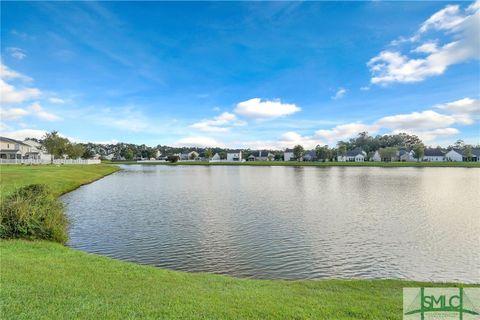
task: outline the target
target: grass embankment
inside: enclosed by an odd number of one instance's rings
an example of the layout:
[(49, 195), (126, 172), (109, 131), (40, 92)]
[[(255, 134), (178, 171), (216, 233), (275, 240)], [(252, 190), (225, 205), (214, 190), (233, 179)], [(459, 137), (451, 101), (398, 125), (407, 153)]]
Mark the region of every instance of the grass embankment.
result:
[(55, 165), (0, 165), (0, 198), (20, 187), (31, 184), (47, 184), (53, 193), (57, 196), (73, 190), (83, 185), (99, 179), (107, 175), (119, 170), (118, 166), (102, 164), (103, 165), (63, 165), (59, 166)]
[(224, 165), (251, 166), (297, 166), (330, 167), (457, 167), (480, 168), (480, 162), (316, 162), (278, 161), (258, 161), (236, 162), (218, 162), (196, 161), (183, 161), (172, 163), (163, 161), (153, 162), (120, 161), (119, 161), (112, 163), (121, 164), (134, 164), (157, 165), (201, 165), (220, 166)]
[[(133, 318), (180, 319), (402, 319), (402, 288), (408, 286), (429, 286), (433, 284), (390, 280), (355, 280), (293, 281), (241, 279), (208, 274), (177, 272), (119, 261), (74, 250), (51, 242), (31, 242), (10, 240), (0, 242), (2, 262), (0, 298), (2, 302), (2, 318), (7, 319), (51, 319), (122, 319)], [(455, 286), (449, 283), (441, 286)]]
[[(430, 286), (438, 284), (388, 280), (350, 280), (294, 281), (242, 279), (208, 274), (178, 272), (124, 262), (78, 251), (53, 242), (14, 240), (1, 240), (0, 245), (0, 314), (2, 319), (123, 319), (130, 318), (205, 319), (402, 319), (402, 288), (409, 286)], [(115, 171), (117, 167), (100, 166), (0, 166), (2, 194), (9, 194), (15, 187), (40, 182), (49, 185), (59, 195)], [(441, 284), (445, 286), (456, 286), (452, 284)]]

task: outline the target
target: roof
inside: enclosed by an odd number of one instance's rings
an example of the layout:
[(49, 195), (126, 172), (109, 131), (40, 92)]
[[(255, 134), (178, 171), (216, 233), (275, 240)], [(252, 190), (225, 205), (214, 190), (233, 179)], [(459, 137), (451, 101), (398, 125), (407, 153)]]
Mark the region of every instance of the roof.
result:
[(283, 152), (291, 152), (289, 153), (293, 152), (293, 149), (288, 149), (288, 148)]
[[(474, 155), (478, 157), (480, 157), (480, 148), (473, 148), (471, 149), (472, 151), (472, 155)], [(463, 156), (464, 156), (464, 149), (453, 149), (449, 151), (454, 151)]]
[(236, 149), (238, 150), (235, 149), (233, 150), (227, 150), (226, 154), (227, 152), (227, 154), (230, 153), (239, 153), (243, 150)]
[(314, 158), (316, 158), (316, 152), (312, 150), (307, 150), (309, 151), (306, 151), (304, 156), (308, 156)]
[(19, 144), (30, 147), (31, 146), (23, 142), (9, 138), (0, 136), (0, 141), (2, 141), (8, 143), (12, 143)]
[(445, 151), (441, 150), (443, 149), (435, 148), (436, 149), (431, 148), (429, 149), (425, 149), (424, 154), (424, 156), (443, 156), (445, 155)]
[(354, 157), (360, 154), (360, 155), (364, 156), (363, 151), (363, 150), (358, 148), (353, 150), (348, 150), (346, 156), (349, 157)]

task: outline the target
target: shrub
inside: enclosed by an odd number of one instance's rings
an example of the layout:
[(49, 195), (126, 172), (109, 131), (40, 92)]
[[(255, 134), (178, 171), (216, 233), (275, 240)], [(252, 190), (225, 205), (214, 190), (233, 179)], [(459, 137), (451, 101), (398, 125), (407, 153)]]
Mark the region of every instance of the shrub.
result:
[(175, 155), (171, 155), (167, 157), (167, 161), (172, 162), (170, 163), (175, 163), (179, 161), (179, 156)]
[(45, 185), (39, 184), (32, 184), (18, 189), (13, 193), (2, 199), (0, 206), (0, 237), (4, 239), (16, 238), (20, 238), (32, 240), (49, 240), (64, 243), (68, 240), (68, 220), (64, 212), (63, 205), (50, 191)]

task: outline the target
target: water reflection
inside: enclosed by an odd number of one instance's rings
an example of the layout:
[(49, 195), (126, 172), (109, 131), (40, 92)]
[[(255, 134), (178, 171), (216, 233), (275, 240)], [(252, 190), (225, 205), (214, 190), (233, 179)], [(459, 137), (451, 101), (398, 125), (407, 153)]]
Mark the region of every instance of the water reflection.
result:
[(246, 277), (295, 279), (318, 278), (405, 278), (414, 280), (480, 282), (480, 259), (478, 255), (480, 220), (480, 198), (478, 192), (480, 185), (480, 170), (461, 168), (377, 168), (249, 167), (227, 166), (210, 167), (190, 166), (125, 166), (122, 171), (79, 189), (62, 197), (72, 221), (70, 246), (126, 260), (180, 270), (212, 272)]

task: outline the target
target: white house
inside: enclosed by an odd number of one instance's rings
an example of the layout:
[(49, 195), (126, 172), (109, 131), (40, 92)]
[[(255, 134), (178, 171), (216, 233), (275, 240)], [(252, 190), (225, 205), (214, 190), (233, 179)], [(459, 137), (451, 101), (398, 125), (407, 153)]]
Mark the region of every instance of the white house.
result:
[(227, 153), (227, 161), (242, 161), (242, 151), (240, 150), (228, 150)]
[(247, 160), (250, 161), (269, 161), (274, 159), (274, 154), (266, 150), (261, 150), (259, 151), (254, 151), (249, 155)]
[(24, 159), (45, 160), (47, 161), (51, 159), (51, 155), (46, 153), (43, 149), (43, 146), (39, 143), (33, 140), (20, 141), (4, 137), (0, 137), (0, 158), (5, 159)]
[(440, 162), (445, 161), (445, 153), (442, 149), (436, 148), (435, 149), (431, 148), (430, 149), (426, 149), (424, 153), (423, 161), (436, 162)]
[(466, 159), (465, 155), (464, 154), (464, 150), (460, 149), (453, 149), (449, 151), (445, 154), (445, 160), (448, 161), (462, 162), (463, 161), (470, 161), (479, 162), (480, 160), (480, 149), (478, 148), (472, 148), (472, 156), (470, 159)]
[(215, 153), (215, 154), (211, 159), (210, 161), (220, 161), (221, 159), (219, 154), (217, 153)]
[(372, 157), (372, 160), (376, 162), (380, 162), (382, 160), (379, 152), (378, 151), (377, 149)]
[(414, 156), (414, 152), (412, 151), (408, 151), (403, 149), (399, 151), (399, 161), (406, 162), (411, 162), (416, 161), (415, 157)]
[(294, 160), (294, 158), (293, 149), (286, 149), (284, 152), (284, 161), (289, 161)]
[(445, 154), (445, 157), (446, 161), (462, 162), (463, 160), (463, 150), (457, 149), (452, 149)]
[(340, 162), (363, 162), (365, 161), (366, 153), (361, 149), (355, 149), (353, 150), (348, 150), (346, 155), (344, 156), (338, 156), (337, 159)]

